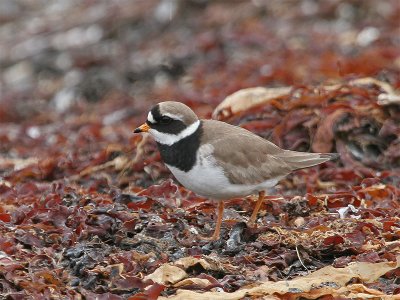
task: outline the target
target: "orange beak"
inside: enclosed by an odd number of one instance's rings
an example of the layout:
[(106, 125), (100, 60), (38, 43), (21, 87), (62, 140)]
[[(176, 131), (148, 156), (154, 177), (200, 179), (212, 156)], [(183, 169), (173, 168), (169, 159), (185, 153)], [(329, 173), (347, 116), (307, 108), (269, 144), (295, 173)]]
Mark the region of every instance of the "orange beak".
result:
[(151, 128), (146, 124), (148, 123), (145, 123), (143, 124), (139, 127), (134, 130), (134, 133), (149, 132), (147, 131)]

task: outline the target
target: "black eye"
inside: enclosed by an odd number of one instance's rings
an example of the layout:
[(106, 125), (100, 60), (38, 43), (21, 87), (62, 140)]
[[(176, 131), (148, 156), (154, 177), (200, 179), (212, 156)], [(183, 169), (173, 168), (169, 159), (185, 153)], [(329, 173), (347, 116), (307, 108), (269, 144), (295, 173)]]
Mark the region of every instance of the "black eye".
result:
[(160, 124), (165, 124), (163, 125), (171, 123), (173, 120), (172, 118), (165, 116), (163, 116), (159, 121)]

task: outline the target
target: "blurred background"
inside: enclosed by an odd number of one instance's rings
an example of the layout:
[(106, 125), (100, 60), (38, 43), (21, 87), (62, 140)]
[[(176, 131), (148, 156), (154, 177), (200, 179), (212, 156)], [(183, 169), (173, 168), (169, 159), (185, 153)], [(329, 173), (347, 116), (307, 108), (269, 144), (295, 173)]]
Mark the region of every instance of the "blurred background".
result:
[(52, 123), (60, 117), (95, 109), (100, 115), (128, 107), (129, 111), (122, 111), (114, 117), (122, 119), (136, 113), (142, 113), (153, 103), (163, 99), (174, 99), (190, 103), (204, 104), (206, 114), (229, 94), (244, 87), (317, 84), (349, 77), (373, 76), (389, 81), (396, 87), (400, 86), (399, 72), (400, 68), (400, 2), (396, 0), (380, 1), (370, 0), (350, 1), (332, 0), (322, 1), (304, 0), (300, 1), (170, 0), (68, 0), (1, 0), (0, 8), (0, 122)]
[[(129, 169), (132, 177), (126, 176), (117, 186), (147, 186), (170, 176), (161, 162), (155, 144), (148, 141), (142, 150), (141, 135), (134, 135), (131, 131), (145, 120), (149, 107), (162, 100), (175, 100), (187, 103), (202, 117), (210, 117), (212, 111), (225, 97), (243, 88), (259, 86), (270, 87), (287, 86), (297, 88), (321, 86), (325, 84), (344, 83), (352, 79), (372, 76), (396, 88), (400, 88), (400, 0), (381, 1), (369, 0), (352, 1), (332, 0), (321, 1), (305, 0), (300, 1), (168, 0), (52, 0), (1, 0), (0, 8), (0, 176), (15, 183), (33, 180), (79, 179), (83, 175), (104, 170), (100, 181), (115, 182), (120, 171)], [(309, 151), (313, 134), (304, 123), (291, 135), (282, 129), (291, 115), (283, 111), (281, 116), (275, 112), (275, 121), (282, 124), (280, 131), (291, 141), (283, 144), (273, 135), (274, 123), (255, 132), (289, 149)], [(382, 124), (370, 118), (359, 132), (366, 133), (355, 149), (358, 159), (365, 154), (358, 148), (374, 143), (373, 148), (387, 148), (395, 138), (382, 142), (385, 137), (375, 137)], [(298, 141), (292, 142), (299, 130), (307, 139), (304, 148), (296, 148)], [(374, 154), (374, 166), (379, 165), (381, 150)], [(390, 163), (396, 159), (397, 144), (393, 142), (393, 153)], [(389, 122), (386, 128), (395, 133), (397, 126)], [(273, 113), (265, 112), (258, 117), (264, 119)], [(371, 133), (370, 126), (379, 128)], [(358, 140), (360, 135), (357, 131), (354, 135)], [(334, 152), (339, 149), (326, 149)]]
[[(329, 278), (311, 290), (310, 298), (349, 288), (348, 295), (381, 295), (377, 288), (388, 295), (400, 292), (398, 269), (392, 270), (383, 262), (396, 260), (399, 253), (400, 229), (400, 95), (400, 0), (247, 0), (0, 0), (0, 260), (0, 294), (12, 299), (128, 299), (155, 299), (164, 288), (163, 296), (173, 295), (177, 289), (232, 291), (261, 280), (287, 280), (330, 264), (341, 268), (352, 262), (379, 262), (380, 269), (371, 269), (378, 279), (353, 278), (342, 287)], [(199, 242), (198, 237), (214, 229), (214, 205), (169, 180), (172, 176), (162, 162), (155, 142), (144, 134), (133, 134), (133, 130), (144, 121), (151, 105), (162, 100), (176, 100), (189, 104), (200, 117), (210, 117), (214, 108), (229, 95), (242, 88), (259, 87), (289, 87), (286, 96), (235, 114), (223, 120), (246, 128), (290, 150), (340, 153), (339, 160), (292, 173), (271, 190), (257, 229), (251, 229), (236, 221), (249, 217), (254, 202), (244, 198), (227, 201), (222, 240), (214, 244)], [(153, 284), (149, 275), (164, 263), (185, 257), (211, 254), (206, 267), (194, 260), (185, 268), (190, 278), (165, 281), (166, 285)], [(288, 297), (308, 297), (305, 289), (291, 288)], [(352, 80), (372, 76), (361, 85), (351, 85)], [(325, 86), (337, 83), (339, 87), (328, 90)], [(379, 98), (383, 93), (388, 102)]]

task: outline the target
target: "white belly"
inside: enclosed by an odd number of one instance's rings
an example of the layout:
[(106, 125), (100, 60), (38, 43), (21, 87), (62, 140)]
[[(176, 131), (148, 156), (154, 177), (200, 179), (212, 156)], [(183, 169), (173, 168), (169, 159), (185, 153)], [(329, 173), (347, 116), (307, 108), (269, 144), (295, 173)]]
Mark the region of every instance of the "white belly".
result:
[(204, 145), (198, 149), (195, 166), (189, 171), (185, 172), (175, 167), (168, 165), (167, 166), (179, 182), (186, 188), (201, 196), (213, 199), (230, 199), (230, 198), (247, 196), (269, 188), (274, 186), (282, 178), (276, 178), (265, 181), (259, 184), (253, 185), (232, 184), (225, 175), (223, 169), (215, 163), (215, 159), (211, 155), (213, 151), (213, 147), (210, 145)]

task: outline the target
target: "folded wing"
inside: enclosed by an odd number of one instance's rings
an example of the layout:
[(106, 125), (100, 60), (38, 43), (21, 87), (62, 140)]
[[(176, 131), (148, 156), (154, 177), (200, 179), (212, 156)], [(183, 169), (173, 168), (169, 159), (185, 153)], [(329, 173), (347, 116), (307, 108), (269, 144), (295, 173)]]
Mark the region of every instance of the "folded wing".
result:
[(208, 127), (215, 121), (208, 120), (203, 122), (205, 137), (208, 142), (215, 147), (213, 154), (220, 167), (222, 167), (230, 182), (234, 184), (258, 184), (271, 179), (281, 178), (287, 175), (294, 170), (310, 167), (336, 158), (337, 154), (326, 153), (328, 154), (299, 152), (287, 150), (283, 150), (274, 144), (246, 130), (225, 123), (219, 122), (219, 126)]

